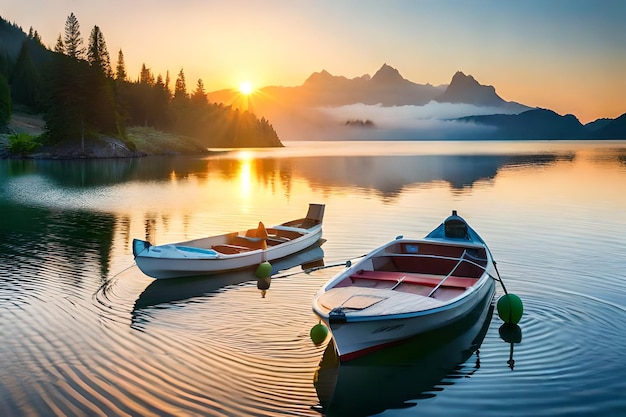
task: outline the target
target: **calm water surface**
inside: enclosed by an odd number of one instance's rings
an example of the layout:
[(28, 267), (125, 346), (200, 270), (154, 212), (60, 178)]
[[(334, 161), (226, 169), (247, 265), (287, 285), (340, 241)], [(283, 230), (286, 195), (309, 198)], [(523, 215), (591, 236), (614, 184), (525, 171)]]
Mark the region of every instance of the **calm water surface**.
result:
[[(626, 142), (495, 142), (293, 143), (283, 149), (234, 151), (203, 157), (151, 157), (142, 159), (99, 161), (0, 161), (0, 416), (158, 415), (255, 416), (383, 415), (402, 416), (482, 415), (487, 416), (626, 416)], [(455, 208), (488, 242), (508, 290), (521, 296), (526, 309), (516, 337), (501, 338), (501, 320), (486, 307), (461, 324), (412, 341), (393, 350), (339, 366), (328, 341), (317, 347), (309, 340), (309, 330), (316, 322), (310, 302), (317, 289), (341, 267), (334, 266), (305, 274), (300, 266), (284, 263), (263, 299), (251, 272), (169, 282), (151, 280), (134, 266), (131, 248), (132, 238), (146, 238), (158, 244), (253, 227), (261, 220), (268, 225), (304, 215), (309, 202), (325, 203), (324, 244), (307, 257), (331, 266), (359, 256), (398, 235), (423, 237)]]

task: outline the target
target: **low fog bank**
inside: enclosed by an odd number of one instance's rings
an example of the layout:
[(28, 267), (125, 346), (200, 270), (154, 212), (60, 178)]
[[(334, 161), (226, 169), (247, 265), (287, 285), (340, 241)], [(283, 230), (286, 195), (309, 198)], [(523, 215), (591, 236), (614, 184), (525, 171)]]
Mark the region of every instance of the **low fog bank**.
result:
[(432, 101), (423, 106), (413, 105), (391, 106), (359, 104), (354, 104), (335, 107), (324, 107), (293, 110), (288, 113), (282, 112), (272, 115), (270, 119), (280, 138), (287, 141), (294, 140), (446, 140), (480, 139), (493, 132), (496, 128), (467, 121), (460, 121), (455, 119), (468, 116), (499, 114), (517, 114), (516, 112), (498, 107), (479, 106), (461, 103), (441, 103)]

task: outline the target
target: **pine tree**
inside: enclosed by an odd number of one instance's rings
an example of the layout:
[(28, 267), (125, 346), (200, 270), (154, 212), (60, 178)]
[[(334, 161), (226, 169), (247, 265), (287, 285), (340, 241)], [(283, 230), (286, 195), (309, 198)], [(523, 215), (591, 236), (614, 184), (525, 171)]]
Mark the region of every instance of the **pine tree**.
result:
[(181, 69), (175, 83), (174, 96), (174, 100), (179, 101), (179, 100), (188, 98), (187, 93), (185, 78), (184, 72), (182, 68)]
[(85, 61), (72, 59), (62, 54), (56, 54), (47, 68), (46, 75), (47, 106), (44, 118), (46, 122), (47, 140), (54, 142), (59, 142), (65, 140), (75, 140), (79, 138), (84, 138), (85, 117), (87, 104), (86, 99), (88, 92), (86, 88), (85, 75), (90, 68)]
[(118, 59), (116, 69), (116, 76), (115, 78), (119, 81), (126, 81), (127, 79), (127, 74), (125, 66), (124, 57), (122, 50), (120, 49), (118, 53)]
[(101, 71), (106, 76), (110, 78), (112, 77), (112, 71), (110, 63), (110, 58), (103, 35), (99, 27), (96, 25), (92, 30), (89, 41), (87, 53), (87, 59), (91, 66)]
[(33, 109), (37, 109), (40, 104), (41, 92), (43, 87), (41, 77), (34, 64), (31, 57), (28, 40), (24, 40), (18, 57), (16, 63), (11, 80), (12, 88), (12, 97), (15, 102), (23, 104)]
[(116, 68), (114, 87), (118, 117), (121, 130), (124, 130), (126, 125), (131, 118), (129, 106), (129, 88), (128, 75), (125, 67), (124, 56), (121, 48), (118, 53), (118, 58)]
[(29, 30), (29, 32), (27, 36), (28, 38), (34, 41), (38, 44), (42, 46), (43, 46), (43, 44), (41, 40), (41, 38), (38, 32), (32, 28), (32, 25)]
[(139, 83), (141, 84), (145, 84), (150, 86), (154, 85), (154, 77), (150, 69), (146, 67), (145, 62), (142, 66), (140, 73), (139, 79)]
[(56, 44), (53, 51), (61, 54), (65, 54), (65, 46), (64, 46), (61, 34), (59, 34), (57, 39)]
[(161, 75), (159, 74), (152, 90), (152, 99), (150, 105), (150, 110), (153, 120), (153, 125), (158, 128), (165, 129), (169, 128), (169, 114), (170, 94), (164, 83)]
[(81, 35), (79, 23), (75, 15), (71, 13), (66, 20), (64, 42), (65, 52), (67, 56), (76, 59), (82, 59), (84, 54), (83, 41)]
[(10, 120), (11, 114), (11, 105), (10, 90), (8, 82), (6, 78), (0, 73), (0, 126), (5, 125)]
[(171, 102), (171, 125), (175, 131), (185, 134), (187, 134), (190, 128), (191, 128), (189, 119), (190, 101), (187, 93), (185, 77), (182, 67), (175, 82), (174, 89), (174, 93)]
[(208, 103), (206, 92), (204, 86), (202, 79), (198, 79), (198, 81), (195, 89), (191, 96), (191, 100), (194, 105), (203, 105)]

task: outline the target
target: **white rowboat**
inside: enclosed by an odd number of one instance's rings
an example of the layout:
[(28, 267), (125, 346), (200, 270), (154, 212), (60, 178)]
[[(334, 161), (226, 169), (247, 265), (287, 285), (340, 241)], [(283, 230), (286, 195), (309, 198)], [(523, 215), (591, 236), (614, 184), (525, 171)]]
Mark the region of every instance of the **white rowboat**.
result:
[(413, 336), (448, 325), (464, 317), (486, 298), (493, 301), (497, 273), (490, 251), (482, 239), (454, 210), (452, 215), (423, 239), (407, 239), (400, 237), (376, 249), (329, 280), (316, 294), (313, 301), (313, 311), (330, 329), (340, 360), (347, 361), (384, 347), (398, 343)]
[(262, 263), (284, 258), (315, 245), (322, 237), (322, 224), (325, 206), (321, 204), (310, 204), (307, 214), (304, 218), (289, 221), (267, 228), (260, 222), (257, 228), (181, 242), (161, 245), (153, 245), (146, 240), (133, 239), (133, 253), (136, 263), (143, 273), (154, 278), (161, 279), (212, 274), (255, 267)]

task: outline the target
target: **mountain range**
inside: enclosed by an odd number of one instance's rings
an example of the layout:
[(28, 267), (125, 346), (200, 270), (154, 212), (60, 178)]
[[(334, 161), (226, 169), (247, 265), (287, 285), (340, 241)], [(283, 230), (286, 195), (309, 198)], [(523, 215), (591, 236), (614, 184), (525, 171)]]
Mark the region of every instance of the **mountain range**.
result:
[[(583, 126), (574, 115), (560, 115), (550, 109), (542, 109), (503, 99), (497, 93), (494, 86), (480, 84), (473, 76), (457, 71), (448, 85), (417, 84), (404, 78), (399, 71), (385, 63), (373, 76), (365, 75), (351, 79), (333, 75), (324, 70), (311, 74), (301, 86), (291, 87), (272, 86), (261, 88), (247, 100), (249, 110), (269, 120), (282, 140), (467, 140), (471, 139), (490, 140), (535, 139), (626, 139), (626, 114), (616, 119), (600, 119)], [(241, 94), (233, 90), (219, 90), (208, 94), (209, 100), (236, 106)]]

